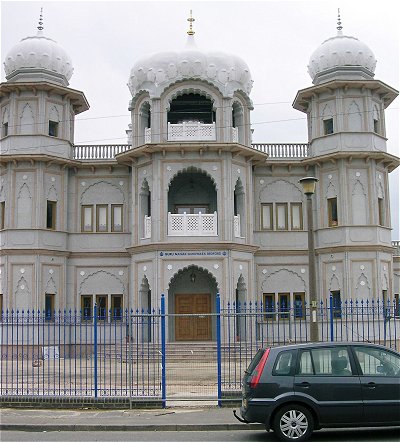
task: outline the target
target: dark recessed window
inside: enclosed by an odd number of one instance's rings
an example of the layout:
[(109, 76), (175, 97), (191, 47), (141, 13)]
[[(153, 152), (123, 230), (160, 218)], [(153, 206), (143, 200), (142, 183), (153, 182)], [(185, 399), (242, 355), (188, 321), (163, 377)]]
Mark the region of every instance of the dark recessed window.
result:
[(57, 205), (56, 201), (51, 201), (47, 200), (47, 209), (46, 224), (46, 228), (49, 229), (53, 229), (53, 231), (56, 227), (56, 205)]
[(49, 136), (57, 137), (58, 135), (58, 128), (59, 124), (58, 122), (52, 121), (50, 119), (49, 124), (49, 133), (48, 131)]
[(324, 128), (324, 135), (332, 134), (333, 132), (333, 119), (331, 118), (329, 119), (323, 120)]
[(4, 137), (8, 135), (8, 122), (4, 122), (6, 123), (3, 123), (2, 130), (2, 136)]

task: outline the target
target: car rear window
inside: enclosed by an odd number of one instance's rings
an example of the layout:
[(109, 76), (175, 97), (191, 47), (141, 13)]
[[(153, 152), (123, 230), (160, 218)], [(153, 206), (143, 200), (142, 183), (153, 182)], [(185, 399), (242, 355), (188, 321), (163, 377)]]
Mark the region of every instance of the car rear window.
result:
[(261, 359), (265, 351), (265, 349), (259, 349), (253, 358), (248, 367), (246, 371), (246, 373), (251, 374), (257, 366)]
[(272, 375), (281, 376), (287, 376), (293, 374), (293, 370), (295, 363), (295, 359), (296, 351), (290, 350), (292, 351), (283, 351), (278, 354), (275, 363), (272, 373)]

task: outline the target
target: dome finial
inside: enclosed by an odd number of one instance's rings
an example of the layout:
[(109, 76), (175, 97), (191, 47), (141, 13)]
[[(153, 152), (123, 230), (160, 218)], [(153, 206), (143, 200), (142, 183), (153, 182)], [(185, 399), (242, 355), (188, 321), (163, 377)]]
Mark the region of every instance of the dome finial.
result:
[(192, 36), (195, 34), (195, 30), (194, 32), (193, 29), (192, 25), (195, 20), (192, 16), (192, 10), (190, 10), (190, 17), (186, 20), (190, 22), (189, 30), (187, 32), (188, 35)]
[(40, 31), (42, 31), (44, 29), (43, 26), (43, 8), (41, 8), (39, 20), (38, 24), (40, 25), (36, 28)]
[(342, 33), (343, 26), (342, 28), (341, 23), (340, 10), (338, 7), (338, 18), (337, 25), (338, 35), (341, 35)]

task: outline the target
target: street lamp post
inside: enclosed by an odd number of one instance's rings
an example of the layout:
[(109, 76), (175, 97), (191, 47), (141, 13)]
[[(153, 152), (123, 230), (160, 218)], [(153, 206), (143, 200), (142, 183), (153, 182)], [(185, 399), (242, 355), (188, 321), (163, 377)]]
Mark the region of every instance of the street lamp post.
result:
[(318, 179), (314, 177), (306, 177), (299, 180), (303, 187), (303, 191), (307, 197), (307, 213), (308, 235), (308, 247), (309, 269), (309, 300), (311, 309), (310, 310), (310, 341), (315, 342), (319, 342), (319, 334), (317, 316), (318, 299), (316, 287), (315, 255), (313, 224), (312, 201), (312, 195), (315, 193), (316, 183)]

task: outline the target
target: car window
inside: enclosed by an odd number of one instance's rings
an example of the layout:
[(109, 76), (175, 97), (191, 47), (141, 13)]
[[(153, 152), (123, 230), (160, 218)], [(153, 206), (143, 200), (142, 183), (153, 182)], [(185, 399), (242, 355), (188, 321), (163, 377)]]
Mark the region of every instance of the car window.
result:
[(352, 374), (348, 351), (347, 347), (329, 347), (325, 348), (318, 348), (305, 351), (301, 353), (299, 366), (298, 370), (298, 374), (305, 375), (317, 375), (340, 376), (351, 376)]
[(295, 358), (295, 351), (283, 351), (278, 354), (275, 363), (272, 373), (272, 375), (284, 376), (293, 374), (293, 370)]
[(355, 353), (361, 368), (362, 374), (371, 376), (396, 376), (400, 377), (400, 357), (395, 354), (382, 349), (369, 347), (357, 346), (355, 349)]

